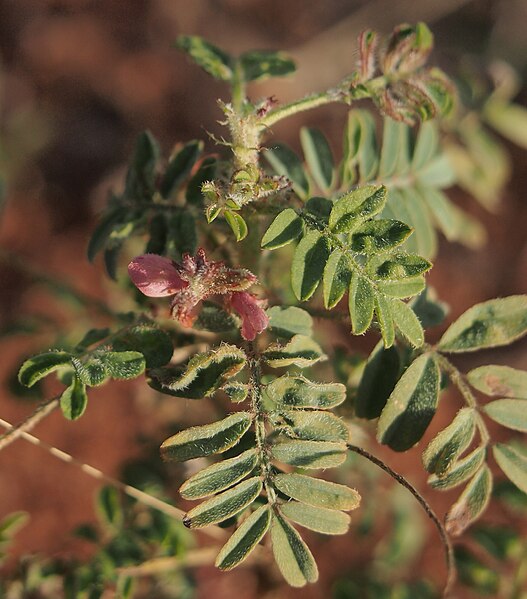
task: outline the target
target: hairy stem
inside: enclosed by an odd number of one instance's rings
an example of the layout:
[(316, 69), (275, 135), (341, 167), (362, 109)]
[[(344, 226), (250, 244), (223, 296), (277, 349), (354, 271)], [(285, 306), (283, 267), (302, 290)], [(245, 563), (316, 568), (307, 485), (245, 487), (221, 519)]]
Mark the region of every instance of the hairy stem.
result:
[[(55, 457), (60, 460), (78, 467), (85, 473), (94, 478), (105, 483), (113, 486), (125, 494), (135, 499), (145, 505), (161, 512), (170, 517), (181, 520), (185, 514), (183, 511), (152, 495), (107, 475), (100, 470), (73, 457), (65, 452), (42, 441), (25, 430), (16, 429), (21, 432), (17, 435), (34, 445), (42, 448)], [(202, 530), (203, 532), (217, 539), (225, 539), (225, 533), (221, 528), (212, 526)], [(10, 423), (0, 418), (0, 425), (14, 429)]]
[(444, 548), (447, 571), (447, 581), (443, 593), (443, 597), (448, 597), (456, 578), (456, 571), (454, 558), (453, 547), (447, 532), (444, 526), (429, 504), (414, 486), (404, 477), (390, 468), (387, 464), (364, 449), (360, 447), (348, 443), (347, 446), (349, 450), (362, 456), (367, 459), (388, 474), (399, 484), (408, 490), (419, 503), (427, 515), (432, 521), (437, 529)]
[(30, 431), (42, 420), (56, 409), (60, 404), (60, 396), (56, 396), (44, 402), (36, 408), (36, 410), (25, 419), (17, 425), (13, 426), (2, 420), (0, 422), (3, 425), (11, 428), (0, 437), (0, 451), (25, 434)]

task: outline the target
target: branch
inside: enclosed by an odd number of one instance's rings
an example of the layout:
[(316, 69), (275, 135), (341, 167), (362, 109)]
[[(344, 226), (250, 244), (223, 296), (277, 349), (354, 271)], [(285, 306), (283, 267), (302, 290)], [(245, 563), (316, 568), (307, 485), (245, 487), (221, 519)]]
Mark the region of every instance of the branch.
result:
[(29, 416), (27, 418), (17, 425), (13, 426), (4, 421), (0, 421), (4, 426), (11, 427), (7, 432), (0, 436), (0, 451), (32, 429), (42, 420), (51, 413), (59, 406), (60, 396), (56, 396), (51, 399), (44, 402)]
[[(17, 431), (17, 437), (21, 437), (25, 440), (44, 449), (53, 456), (64, 462), (75, 465), (88, 475), (98, 480), (115, 487), (125, 494), (135, 499), (145, 505), (161, 512), (170, 517), (181, 520), (185, 514), (183, 511), (160, 499), (130, 485), (125, 484), (118, 480), (107, 475), (100, 470), (90, 465), (84, 463), (59, 449), (44, 442), (20, 428), (14, 427), (8, 422), (0, 418), (0, 425), (11, 428), (7, 435), (12, 431)], [(224, 540), (226, 532), (217, 526), (209, 526), (202, 531), (216, 539)], [(55, 397), (53, 401), (58, 401)]]
[(437, 529), (444, 548), (447, 571), (447, 579), (443, 593), (443, 597), (446, 598), (450, 595), (451, 590), (456, 578), (456, 570), (452, 543), (444, 526), (431, 507), (424, 498), (410, 482), (401, 475), (393, 470), (381, 460), (362, 448), (348, 443), (347, 446), (349, 450), (362, 456), (367, 459), (388, 474), (399, 484), (408, 490), (419, 503), (427, 515), (433, 522)]

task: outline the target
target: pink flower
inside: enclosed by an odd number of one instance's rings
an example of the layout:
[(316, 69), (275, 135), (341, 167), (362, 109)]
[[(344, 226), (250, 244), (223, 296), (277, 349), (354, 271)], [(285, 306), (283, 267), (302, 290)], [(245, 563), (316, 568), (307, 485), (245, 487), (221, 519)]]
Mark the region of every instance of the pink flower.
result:
[(253, 295), (244, 291), (257, 281), (254, 274), (247, 270), (227, 267), (223, 262), (207, 262), (204, 250), (200, 248), (195, 257), (185, 254), (180, 264), (167, 258), (151, 254), (141, 255), (130, 262), (128, 269), (131, 280), (141, 292), (150, 297), (172, 296), (171, 315), (185, 326), (192, 326), (198, 315), (200, 302), (210, 297), (220, 296), (226, 309), (232, 308), (239, 313), (242, 320), (242, 336), (248, 340), (252, 340), (268, 326), (268, 319), (261, 305), (263, 303)]
[(263, 300), (258, 300), (254, 295), (246, 292), (235, 292), (230, 295), (228, 302), (233, 309), (239, 314), (242, 320), (242, 326), (241, 333), (243, 338), (250, 341), (254, 340), (257, 335), (267, 328), (269, 323), (269, 319), (261, 305)]

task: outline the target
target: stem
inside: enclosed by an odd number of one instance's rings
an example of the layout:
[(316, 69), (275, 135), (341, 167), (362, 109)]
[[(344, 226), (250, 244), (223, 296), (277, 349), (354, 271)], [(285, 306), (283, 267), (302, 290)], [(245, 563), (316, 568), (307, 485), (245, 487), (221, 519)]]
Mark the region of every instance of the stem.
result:
[[(182, 519), (185, 514), (183, 511), (160, 499), (130, 485), (125, 484), (118, 480), (107, 475), (100, 470), (92, 466), (78, 460), (65, 452), (42, 441), (24, 430), (17, 435), (34, 445), (42, 448), (55, 457), (64, 462), (75, 465), (88, 475), (100, 481), (113, 486), (122, 492), (147, 506), (157, 510), (172, 518)], [(202, 531), (217, 539), (224, 539), (225, 533), (221, 528), (214, 526), (210, 526)], [(0, 425), (14, 428), (10, 423), (0, 418)]]
[(0, 423), (11, 428), (0, 437), (0, 451), (31, 430), (42, 420), (51, 413), (59, 406), (60, 396), (56, 396), (51, 399), (46, 401), (36, 408), (36, 410), (25, 419), (17, 425), (13, 426), (0, 419)]
[(348, 443), (347, 446), (349, 450), (362, 456), (367, 459), (388, 474), (399, 484), (408, 490), (419, 503), (427, 515), (432, 521), (437, 529), (444, 548), (447, 571), (447, 580), (444, 588), (443, 597), (448, 597), (456, 578), (456, 571), (454, 558), (453, 547), (447, 532), (444, 526), (431, 507), (420, 493), (408, 480), (398, 473), (393, 470), (381, 460), (362, 448)]
[(248, 343), (248, 363), (250, 371), (251, 406), (254, 414), (255, 434), (257, 447), (259, 456), (260, 468), (264, 486), (267, 496), (269, 504), (273, 505), (276, 501), (276, 494), (274, 488), (271, 483), (271, 463), (268, 456), (267, 437), (267, 433), (265, 425), (265, 414), (262, 409), (261, 400), (261, 368), (259, 356), (253, 341)]
[(323, 92), (312, 94), (288, 104), (283, 105), (271, 111), (260, 120), (263, 127), (267, 128), (292, 115), (334, 102), (339, 102), (350, 103), (344, 98), (346, 97), (337, 90), (334, 89)]
[(231, 86), (231, 93), (233, 108), (240, 117), (242, 116), (243, 108), (246, 98), (246, 86), (243, 71), (239, 60), (237, 60), (233, 71), (233, 76)]

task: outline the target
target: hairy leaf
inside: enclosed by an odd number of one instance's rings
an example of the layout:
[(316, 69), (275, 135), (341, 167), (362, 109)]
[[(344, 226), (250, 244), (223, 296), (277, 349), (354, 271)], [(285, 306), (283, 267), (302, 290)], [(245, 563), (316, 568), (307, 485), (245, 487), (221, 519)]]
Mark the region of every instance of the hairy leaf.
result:
[(473, 306), (458, 318), (447, 330), (438, 344), (438, 349), (447, 352), (465, 352), (492, 347), (506, 345), (527, 334), (527, 295), (516, 295), (488, 301)]
[(184, 461), (217, 453), (222, 453), (237, 443), (250, 426), (252, 421), (252, 415), (247, 412), (237, 412), (220, 421), (207, 425), (191, 427), (176, 434), (164, 441), (161, 447), (161, 454), (164, 460)]
[(190, 528), (200, 528), (223, 521), (237, 514), (253, 503), (260, 493), (262, 489), (262, 482), (258, 477), (254, 477), (240, 483), (234, 487), (205, 501), (188, 512), (183, 520), (184, 525)]
[(275, 486), (284, 494), (294, 499), (312, 506), (337, 510), (349, 511), (357, 508), (360, 502), (360, 495), (355, 490), (343, 485), (315, 478), (300, 474), (278, 474), (273, 479)]
[(354, 271), (352, 275), (349, 291), (349, 312), (351, 320), (353, 334), (358, 335), (366, 332), (372, 322), (375, 303), (375, 297), (374, 290), (370, 281), (365, 277)]
[(164, 365), (171, 359), (173, 352), (173, 347), (171, 339), (167, 333), (155, 327), (146, 325), (138, 325), (122, 330), (113, 337), (112, 345), (114, 350), (118, 352), (125, 351), (135, 351), (140, 352), (144, 356), (147, 368), (156, 368)]
[(315, 507), (296, 501), (291, 501), (280, 505), (279, 509), (284, 516), (299, 525), (309, 529), (323, 534), (336, 535), (346, 534), (348, 530), (350, 522), (350, 517), (341, 511), (319, 507)]
[(402, 244), (409, 236), (412, 232), (412, 228), (405, 223), (397, 220), (384, 219), (368, 221), (357, 228), (353, 232), (351, 242), (351, 249), (355, 252), (362, 254), (373, 254), (388, 251)]
[(382, 412), (378, 423), (377, 438), (381, 443), (386, 444), (396, 451), (405, 451), (417, 443), (421, 438), (435, 413), (439, 396), (440, 371), (433, 355), (429, 354), (424, 354), (415, 359), (397, 383)]
[(283, 418), (287, 425), (284, 431), (288, 436), (300, 439), (314, 441), (347, 441), (349, 436), (349, 431), (345, 423), (339, 418), (330, 412), (320, 411), (305, 411), (298, 410), (284, 413)]
[(274, 458), (286, 464), (298, 467), (310, 469), (329, 468), (335, 467), (345, 462), (347, 449), (345, 443), (341, 442), (340, 443), (319, 441), (313, 441), (295, 440), (291, 441), (278, 443), (272, 446), (271, 452)]
[(337, 200), (334, 205), (329, 218), (329, 225), (334, 233), (341, 233), (348, 232), (354, 229), (365, 220), (371, 218), (381, 212), (386, 202), (386, 188), (381, 185), (367, 185), (350, 192)]
[(332, 252), (326, 264), (323, 275), (323, 286), (324, 304), (327, 309), (333, 308), (342, 298), (345, 293), (348, 289), (351, 281), (352, 272), (350, 266), (348, 257), (341, 251), (337, 250)]
[(320, 384), (314, 383), (303, 377), (294, 376), (282, 376), (269, 383), (265, 388), (265, 392), (268, 398), (276, 404), (276, 409), (303, 409), (307, 408), (320, 409), (330, 409), (339, 405), (346, 399), (346, 389), (344, 385), (338, 383)]
[(233, 74), (232, 67), (233, 59), (225, 52), (198, 36), (188, 36), (180, 35), (177, 40), (177, 46), (186, 52), (198, 66), (217, 79), (227, 81), (231, 80)]
[(286, 53), (282, 52), (259, 50), (247, 51), (240, 56), (240, 62), (243, 72), (245, 81), (261, 81), (271, 77), (280, 77), (288, 75), (292, 73), (296, 70), (296, 66), (294, 62)]
[(63, 392), (60, 398), (60, 407), (65, 417), (70, 420), (76, 420), (82, 416), (87, 406), (88, 398), (86, 392), (86, 386), (74, 375), (71, 383)]
[(108, 351), (101, 354), (100, 358), (103, 362), (107, 372), (112, 378), (125, 380), (135, 378), (144, 372), (145, 368), (145, 359), (142, 353), (135, 351), (125, 351), (117, 352)]
[(311, 336), (313, 327), (313, 320), (309, 313), (302, 309), (294, 306), (287, 307), (281, 306), (275, 306), (267, 310), (267, 314), (269, 318), (269, 328), (277, 335), (281, 337), (290, 338), (298, 334), (307, 336)]
[(237, 456), (209, 466), (195, 474), (184, 483), (179, 489), (181, 496), (187, 499), (196, 499), (208, 496), (228, 488), (243, 479), (256, 467), (258, 460), (258, 455), (256, 449), (250, 449)]
[(314, 293), (323, 275), (324, 269), (328, 260), (330, 252), (329, 241), (320, 231), (309, 231), (306, 236), (302, 238), (295, 251), (291, 267), (291, 282), (293, 291), (298, 300), (304, 301), (308, 300)]
[(302, 335), (296, 335), (284, 346), (277, 344), (271, 344), (262, 354), (265, 360), (271, 367), (276, 368), (294, 365), (303, 368), (311, 366), (317, 362), (326, 358), (320, 346), (312, 338)]
[(301, 161), (297, 154), (284, 144), (278, 143), (269, 148), (263, 155), (276, 173), (286, 177), (292, 182), (294, 191), (300, 198), (305, 200), (309, 193), (309, 184)]
[(523, 432), (527, 432), (527, 405), (526, 400), (520, 399), (501, 399), (490, 402), (484, 407), (485, 413), (494, 421), (501, 425), (510, 429)]
[(513, 446), (499, 443), (493, 447), (493, 454), (497, 463), (508, 479), (522, 491), (527, 494), (527, 457)]
[(294, 587), (301, 587), (308, 583), (316, 582), (318, 578), (318, 571), (316, 563), (309, 549), (295, 529), (284, 519), (279, 515), (274, 512), (272, 521), (271, 530), (272, 547), (275, 560), (281, 572), (288, 584)]
[(446, 515), (445, 522), (445, 527), (448, 533), (454, 536), (458, 536), (462, 534), (466, 528), (480, 516), (487, 506), (492, 490), (492, 475), (488, 467), (483, 465), (467, 486), (459, 498)]
[(464, 458), (454, 463), (447, 473), (442, 476), (433, 475), (429, 477), (428, 482), (432, 488), (439, 490), (447, 490), (455, 487), (461, 484), (473, 476), (479, 469), (484, 462), (486, 455), (486, 450), (482, 447), (478, 447)]
[(450, 471), (456, 460), (472, 441), (475, 430), (475, 414), (473, 408), (462, 408), (457, 414), (452, 423), (435, 436), (429, 444), (423, 454), (423, 464), (428, 472), (437, 474), (439, 477), (443, 477), (446, 473)]
[(203, 150), (204, 143), (199, 140), (192, 140), (184, 145), (181, 149), (174, 154), (170, 159), (160, 184), (160, 192), (164, 198), (170, 198), (173, 193), (188, 175)]
[(225, 210), (224, 213), (225, 218), (231, 229), (235, 235), (235, 237), (238, 242), (242, 240), (246, 237), (248, 232), (248, 228), (246, 223), (242, 216), (236, 212), (231, 210)]
[(467, 376), (470, 383), (473, 387), (485, 394), (491, 396), (499, 396), (511, 398), (527, 399), (527, 371), (519, 370), (506, 366), (492, 365), (477, 368), (469, 372)]
[(24, 362), (18, 373), (18, 379), (20, 383), (28, 387), (32, 386), (47, 375), (63, 366), (71, 363), (72, 354), (61, 351), (52, 351), (34, 356)]
[(271, 523), (272, 513), (269, 505), (265, 505), (260, 507), (255, 511), (240, 525), (220, 551), (216, 559), (215, 566), (222, 570), (230, 570), (246, 559), (266, 533)]
[(277, 215), (265, 233), (261, 241), (261, 247), (265, 249), (276, 249), (285, 246), (299, 237), (302, 232), (302, 220), (292, 208), (287, 208)]
[(395, 299), (390, 302), (391, 313), (396, 326), (408, 342), (414, 347), (421, 347), (424, 342), (424, 333), (423, 328), (418, 318), (415, 313), (409, 305), (397, 299)]
[(395, 329), (392, 311), (392, 302), (390, 302), (382, 294), (375, 294), (375, 300), (374, 307), (384, 344), (387, 349), (392, 346), (395, 340)]
[(70, 360), (73, 365), (77, 376), (81, 382), (88, 386), (98, 386), (104, 383), (107, 379), (109, 375), (105, 362), (99, 356), (90, 356), (83, 362), (75, 357)]
[(334, 164), (332, 152), (326, 137), (317, 129), (305, 127), (302, 127), (300, 131), (300, 138), (305, 158), (311, 173), (317, 185), (322, 191), (327, 192), (331, 189), (334, 176)]

